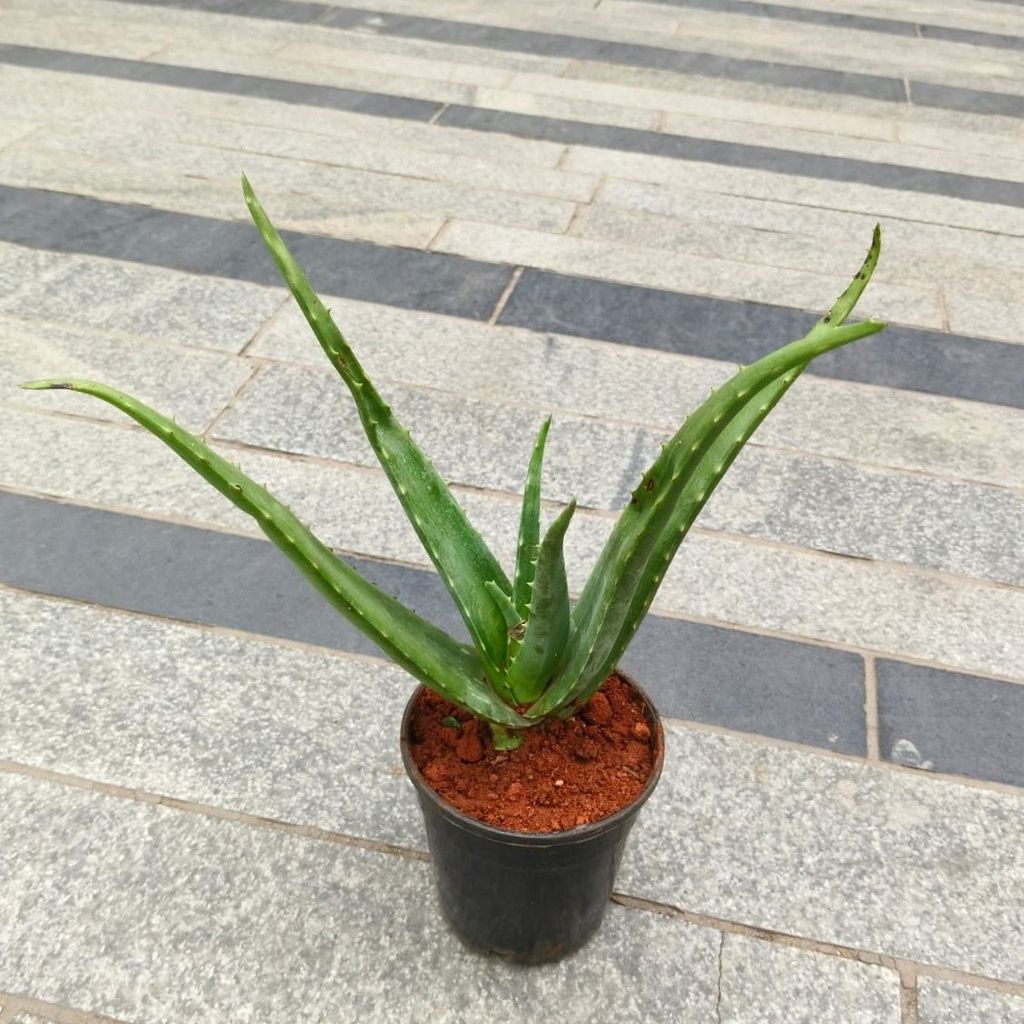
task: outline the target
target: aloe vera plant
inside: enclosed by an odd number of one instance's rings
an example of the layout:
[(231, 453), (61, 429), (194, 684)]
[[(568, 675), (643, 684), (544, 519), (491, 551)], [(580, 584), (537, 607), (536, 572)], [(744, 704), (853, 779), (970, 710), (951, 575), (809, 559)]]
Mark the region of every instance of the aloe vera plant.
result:
[(232, 502), (249, 515), (323, 596), (410, 674), (443, 697), (490, 725), (496, 747), (511, 748), (521, 741), (521, 732), (552, 716), (568, 717), (586, 702), (615, 667), (649, 607), (681, 541), (739, 451), (812, 359), (883, 329), (880, 321), (846, 322), (872, 274), (881, 248), (877, 226), (864, 264), (828, 313), (804, 336), (741, 368), (688, 417), (645, 473), (619, 517), (575, 606), (571, 607), (562, 545), (576, 505), (569, 504), (540, 535), (540, 501), (542, 464), (550, 419), (541, 426), (527, 471), (514, 570), (510, 580), (450, 492), (444, 480), (385, 403), (243, 177), (245, 200), (260, 234), (319, 343), (352, 396), (366, 435), (418, 536), (456, 604), (473, 644), (460, 644), (367, 581), (323, 544), (284, 504), (179, 425), (130, 396), (97, 382), (75, 378), (23, 383), (26, 389), (69, 389), (95, 396), (126, 413), (167, 445)]

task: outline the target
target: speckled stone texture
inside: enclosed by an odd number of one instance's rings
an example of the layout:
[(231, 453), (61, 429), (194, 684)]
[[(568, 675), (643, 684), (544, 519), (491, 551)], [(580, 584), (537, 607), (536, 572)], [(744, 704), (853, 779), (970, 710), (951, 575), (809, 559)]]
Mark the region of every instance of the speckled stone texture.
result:
[(1016, 995), (971, 987), (958, 983), (927, 978), (921, 978), (918, 988), (918, 1024), (1024, 1024), (1024, 994)]
[(624, 891), (730, 920), (1021, 983), (1024, 979), (1024, 951), (1018, 939), (1024, 932), (1024, 795), (992, 792), (917, 775), (763, 746), (744, 740), (704, 734), (667, 723), (666, 771), (641, 820), (640, 831), (627, 854), (619, 884)]
[(722, 953), (721, 998), (719, 1013), (720, 1024), (764, 1024), (784, 1021), (788, 1024), (901, 1024), (899, 982), (897, 972), (884, 968), (828, 956), (726, 933)]
[[(666, 772), (633, 833), (618, 885), (623, 892), (724, 919), (1010, 980), (1024, 979), (1024, 960), (1014, 938), (1024, 927), (1024, 906), (1016, 883), (1024, 874), (1021, 825), (1024, 798), (708, 733), (668, 722)], [(411, 790), (402, 774), (395, 739), (409, 680), (396, 668), (339, 655), (316, 654), (34, 598), (2, 594), (15, 640), (7, 652), (6, 671), (14, 698), (4, 726), (7, 757), (34, 765), (376, 840), (424, 846)]]
[(653, 913), (612, 906), (599, 936), (579, 954), (556, 965), (524, 970), (465, 952), (441, 924), (425, 864), (405, 858), (304, 838), (6, 775), (0, 777), (0, 795), (5, 811), (0, 823), (0, 870), (5, 878), (0, 919), (0, 987), (144, 1024), (207, 1024), (212, 1020), (292, 1024), (296, 1019), (343, 1022), (438, 1022), (515, 1024), (527, 1015), (582, 1024), (593, 1020), (594, 1006), (614, 1007), (615, 1019), (630, 1024), (703, 1024), (713, 1019), (717, 980), (718, 933)]

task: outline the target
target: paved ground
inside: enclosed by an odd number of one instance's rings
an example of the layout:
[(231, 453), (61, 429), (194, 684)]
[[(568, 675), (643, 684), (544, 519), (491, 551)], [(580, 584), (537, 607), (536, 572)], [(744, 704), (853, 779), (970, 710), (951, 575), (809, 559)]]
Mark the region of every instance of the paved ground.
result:
[[(0, 692), (0, 1022), (503, 1022), (530, 1018), (687, 1024), (1007, 1024), (1024, 1021), (1024, 173), (1024, 5), (1016, 0), (787, 0), (596, 0), (374, 0), (372, 10), (302, 0), (0, 0), (0, 611), (5, 627)], [(360, 435), (340, 390), (290, 306), (244, 215), (237, 179), (245, 168), (394, 404), (452, 481), (484, 534), (509, 556), (523, 471), (535, 426), (554, 411), (546, 489), (553, 506), (578, 497), (568, 567), (578, 587), (621, 500), (683, 413), (734, 367), (801, 331), (855, 270), (878, 218), (887, 244), (862, 311), (892, 320), (889, 332), (814, 365), (739, 460), (670, 573), (628, 661), (669, 718), (666, 775), (635, 836), (605, 928), (588, 950), (558, 966), (521, 971), (466, 955), (444, 932), (433, 907), (420, 823), (397, 756), (397, 723), (410, 683), (323, 608), (255, 529), (152, 440), (87, 398), (18, 393), (16, 381), (72, 371), (125, 387), (199, 431), (280, 493), (366, 572), (444, 626), (455, 618)]]

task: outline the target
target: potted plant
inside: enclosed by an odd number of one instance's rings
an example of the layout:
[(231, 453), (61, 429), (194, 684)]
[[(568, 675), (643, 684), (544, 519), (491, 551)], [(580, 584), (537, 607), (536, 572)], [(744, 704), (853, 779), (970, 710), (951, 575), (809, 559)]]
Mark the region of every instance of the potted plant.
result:
[(570, 603), (562, 546), (575, 506), (566, 506), (541, 534), (539, 482), (549, 422), (541, 426), (527, 471), (515, 565), (510, 579), (469, 522), (442, 478), (385, 403), (243, 178), (245, 200), (267, 247), (323, 349), (353, 397), (366, 434), (413, 527), (460, 611), (472, 644), (459, 643), (368, 582), (317, 539), (282, 503), (197, 438), (143, 403), (100, 383), (76, 379), (36, 381), (21, 385), (29, 389), (68, 389), (90, 394), (120, 409), (154, 434), (256, 522), (324, 598), (421, 684), (408, 702), (401, 729), (401, 753), (424, 815), (442, 910), (460, 937), (471, 947), (525, 961), (551, 960), (581, 946), (599, 925), (630, 826), (658, 780), (664, 751), (660, 719), (641, 689), (615, 670), (683, 537), (739, 451), (812, 358), (883, 329), (880, 322), (845, 323), (877, 263), (881, 241), (877, 226), (865, 263), (835, 305), (805, 336), (742, 368), (689, 416), (646, 471), (614, 527), (574, 607)]

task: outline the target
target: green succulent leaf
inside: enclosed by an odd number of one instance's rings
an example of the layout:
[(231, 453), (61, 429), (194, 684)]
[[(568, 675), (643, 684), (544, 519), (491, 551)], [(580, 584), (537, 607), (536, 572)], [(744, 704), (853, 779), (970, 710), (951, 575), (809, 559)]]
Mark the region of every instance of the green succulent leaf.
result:
[(121, 410), (161, 440), (236, 506), (254, 518), (262, 530), (333, 607), (376, 643), (395, 662), (434, 691), (471, 714), (513, 728), (530, 724), (496, 696), (483, 678), (483, 667), (478, 656), (377, 588), (331, 552), (284, 504), (189, 432), (136, 399), (100, 383), (78, 379), (32, 381), (21, 386), (27, 390), (64, 389), (89, 394)]
[(485, 585), (505, 618), (506, 625), (510, 631), (522, 625), (523, 621), (508, 594), (494, 581), (487, 581)]
[(512, 587), (499, 563), (471, 524), (433, 464), (412, 440), (367, 377), (360, 363), (259, 203), (247, 179), (243, 178), (243, 190), (248, 208), (266, 246), (325, 353), (351, 393), (367, 436), (420, 540), (449, 591), (480, 654), (495, 689), (506, 699), (511, 695), (503, 677), (507, 651), (507, 630), (504, 617), (486, 583), (492, 580), (508, 595)]
[(528, 469), (524, 491), (518, 537), (516, 561), (513, 580), (512, 600), (521, 619), (525, 620), (530, 602), (530, 589), (537, 557), (536, 553), (540, 538), (540, 503), (542, 467), (546, 441), (552, 418), (548, 417), (542, 425), (535, 441)]
[(872, 320), (850, 325), (843, 324), (870, 278), (880, 253), (880, 233), (877, 227), (865, 263), (835, 304), (804, 338), (786, 345), (736, 373), (691, 415), (646, 472), (616, 524), (572, 614), (571, 652), (550, 687), (527, 711), (527, 717), (538, 718), (569, 709), (595, 690), (615, 665), (650, 604), (674, 554), (699, 511), (740, 450), (806, 365), (819, 355), (882, 330), (885, 325)]
[(518, 705), (530, 703), (538, 698), (564, 654), (570, 631), (570, 606), (563, 547), (564, 537), (577, 505), (573, 501), (551, 523), (540, 546), (534, 567), (531, 602), (527, 612), (525, 633), (508, 667), (507, 678)]

